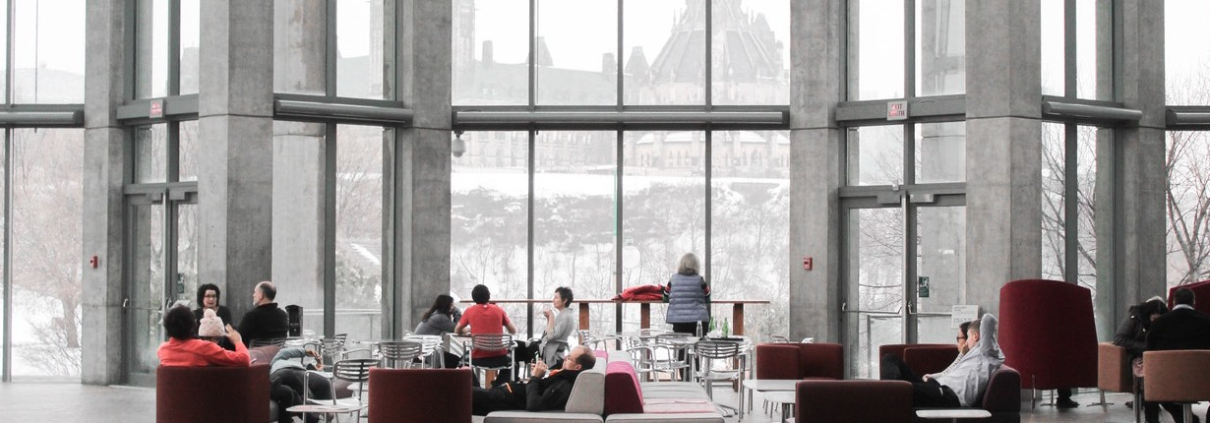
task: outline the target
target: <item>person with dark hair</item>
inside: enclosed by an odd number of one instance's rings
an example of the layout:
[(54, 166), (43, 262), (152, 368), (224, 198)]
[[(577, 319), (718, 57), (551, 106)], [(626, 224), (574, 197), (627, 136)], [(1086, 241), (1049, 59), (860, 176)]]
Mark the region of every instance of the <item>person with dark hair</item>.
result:
[[(193, 312), (195, 319), (200, 322), (205, 315), (205, 310), (213, 310), (217, 317), (225, 325), (234, 324), (230, 310), (226, 307), (220, 304), (221, 294), (219, 287), (214, 284), (208, 283), (200, 286), (197, 290), (196, 299), (198, 306)], [(234, 346), (229, 343), (225, 338), (220, 338), (219, 345), (228, 350), (234, 350)]]
[[(1210, 349), (1210, 317), (1205, 314), (1194, 309), (1195, 299), (1194, 292), (1186, 288), (1181, 288), (1174, 295), (1175, 305), (1171, 311), (1159, 317), (1152, 323), (1146, 339), (1146, 351), (1171, 350)], [(1183, 410), (1179, 405), (1161, 403), (1176, 421), (1183, 421)], [(1146, 416), (1146, 422), (1158, 422), (1158, 409), (1153, 416)], [(1195, 414), (1191, 420), (1198, 423), (1198, 418)], [(1150, 405), (1145, 404), (1145, 413)]]
[(570, 288), (561, 286), (555, 289), (551, 302), (552, 308), (544, 309), (542, 313), (547, 322), (539, 342), (532, 342), (517, 341), (515, 359), (520, 363), (524, 363), (532, 357), (540, 357), (542, 361), (551, 367), (560, 367), (562, 358), (569, 346), (568, 339), (578, 326), (578, 319), (575, 313), (569, 307), (574, 298), (574, 294)]
[[(1119, 325), (1115, 333), (1113, 344), (1124, 347), (1131, 362), (1134, 373), (1142, 377), (1142, 355), (1146, 348), (1147, 335), (1153, 322), (1168, 311), (1167, 307), (1163, 298), (1155, 296), (1139, 304), (1131, 306), (1128, 310), (1128, 315)], [(1154, 416), (1158, 419), (1158, 406), (1154, 403), (1145, 403), (1144, 412)], [(1133, 401), (1127, 401), (1127, 407), (1133, 407)]]
[(702, 332), (709, 331), (710, 311), (709, 307), (710, 299), (710, 287), (699, 272), (701, 266), (697, 256), (691, 253), (687, 253), (679, 260), (677, 273), (673, 274), (664, 288), (664, 297), (669, 304), (667, 308), (666, 322), (671, 324), (674, 332), (701, 335), (697, 333), (698, 323), (702, 324)]
[[(318, 376), (306, 377), (306, 371), (311, 370), (323, 371), (323, 364), (322, 359), (316, 350), (310, 350), (298, 347), (288, 347), (279, 350), (270, 362), (271, 399), (278, 404), (279, 423), (292, 423), (295, 413), (282, 412), (293, 406), (303, 404), (302, 400), (304, 391), (308, 393), (306, 397), (310, 398), (332, 400), (332, 386), (327, 378)], [(305, 423), (313, 423), (318, 422), (318, 414), (307, 414)], [(302, 360), (309, 356), (316, 360), (314, 365), (304, 365)]]
[(245, 367), (250, 365), (251, 360), (247, 350), (242, 343), (240, 333), (228, 324), (226, 328), (226, 337), (235, 347), (236, 351), (229, 351), (212, 342), (196, 338), (198, 324), (191, 311), (187, 306), (181, 305), (170, 309), (164, 314), (163, 325), (170, 338), (158, 348), (157, 353), (162, 366), (214, 366)]
[(563, 410), (566, 406), (576, 379), (581, 372), (595, 367), (596, 359), (592, 350), (584, 346), (576, 346), (559, 369), (548, 371), (546, 364), (540, 361), (535, 364), (528, 382), (511, 382), (488, 389), (472, 387), (472, 415), (484, 416), (493, 411), (506, 410), (521, 410), (534, 411)]
[[(441, 294), (436, 297), (432, 306), (422, 317), (422, 321), (416, 326), (414, 333), (418, 335), (442, 335), (454, 331), (456, 324), (461, 318), (461, 312), (454, 304), (453, 296)], [(456, 368), (460, 359), (457, 355), (443, 351), (445, 368)]]
[(269, 281), (262, 281), (255, 286), (252, 297), (256, 307), (244, 314), (238, 329), (246, 335), (244, 341), (248, 347), (255, 340), (268, 340), (286, 337), (289, 329), (289, 320), (287, 314), (274, 302), (276, 291), (274, 284)]
[[(489, 304), (490, 298), (490, 291), (485, 285), (479, 284), (472, 289), (472, 298), (476, 304), (469, 307), (463, 314), (455, 328), (455, 332), (460, 335), (466, 335), (469, 331), (469, 335), (492, 334), (502, 334), (506, 328), (509, 334), (516, 334), (517, 330), (503, 309), (493, 304)], [(491, 351), (474, 350), (471, 356), (477, 365), (492, 366), (506, 366), (510, 363), (507, 350)], [(512, 377), (506, 370), (500, 372), (495, 381), (497, 385)]]

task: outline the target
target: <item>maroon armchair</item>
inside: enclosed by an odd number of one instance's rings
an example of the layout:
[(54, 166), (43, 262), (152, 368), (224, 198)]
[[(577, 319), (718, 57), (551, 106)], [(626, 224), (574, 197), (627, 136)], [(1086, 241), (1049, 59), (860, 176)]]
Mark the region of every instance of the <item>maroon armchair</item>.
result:
[(269, 366), (265, 364), (257, 364), (250, 367), (199, 367), (159, 366), (156, 372), (156, 421), (177, 423), (206, 422), (266, 423), (270, 421)]
[(374, 368), (370, 370), (369, 385), (369, 423), (384, 422), (468, 423), (472, 421), (472, 406), (471, 402), (472, 382), (470, 369), (394, 369)]
[(1194, 306), (1195, 309), (1204, 313), (1210, 313), (1210, 280), (1190, 284), (1177, 286), (1169, 289), (1168, 298), (1167, 297), (1169, 310), (1175, 305), (1174, 300), (1174, 296), (1176, 291), (1183, 288), (1187, 288), (1193, 291), (1196, 300)]
[(796, 384), (796, 422), (805, 423), (865, 423), (869, 422), (892, 423), (911, 423), (914, 417), (912, 384), (902, 381), (860, 380), (806, 380)]
[(879, 347), (879, 358), (888, 354), (892, 354), (899, 357), (918, 376), (937, 373), (945, 369), (957, 358), (958, 352), (957, 346), (952, 344), (888, 344)]
[(1090, 290), (1075, 284), (1049, 280), (1020, 280), (1011, 282), (1002, 287), (1000, 299), (999, 342), (1006, 359), (1005, 364), (1019, 371), (1022, 388), (1047, 389), (1089, 387), (1097, 386), (1098, 350)]
[(839, 380), (844, 378), (844, 356), (843, 347), (839, 344), (827, 343), (769, 343), (758, 345), (756, 349), (756, 379), (801, 379), (810, 378), (833, 379)]

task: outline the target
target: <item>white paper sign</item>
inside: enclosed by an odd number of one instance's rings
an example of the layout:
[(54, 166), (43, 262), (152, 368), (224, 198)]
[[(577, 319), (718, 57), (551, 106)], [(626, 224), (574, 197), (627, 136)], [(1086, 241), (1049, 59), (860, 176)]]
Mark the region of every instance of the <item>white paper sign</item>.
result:
[(975, 320), (978, 316), (979, 305), (953, 305), (951, 315), (951, 329), (957, 329), (961, 323)]

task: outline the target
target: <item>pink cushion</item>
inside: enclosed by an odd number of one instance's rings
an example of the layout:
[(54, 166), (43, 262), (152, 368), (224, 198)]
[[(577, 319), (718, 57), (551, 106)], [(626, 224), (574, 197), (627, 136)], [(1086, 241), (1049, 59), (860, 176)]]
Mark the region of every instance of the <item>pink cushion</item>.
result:
[(604, 412), (606, 416), (618, 413), (644, 413), (644, 407), (641, 389), (635, 370), (629, 362), (623, 361), (608, 362), (605, 378), (605, 395)]

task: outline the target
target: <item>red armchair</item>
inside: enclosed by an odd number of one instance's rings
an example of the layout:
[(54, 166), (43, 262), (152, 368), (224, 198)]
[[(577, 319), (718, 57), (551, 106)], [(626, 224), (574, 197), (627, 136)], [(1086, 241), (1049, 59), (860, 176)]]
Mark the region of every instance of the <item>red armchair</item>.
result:
[(1210, 313), (1210, 280), (1189, 284), (1176, 286), (1169, 289), (1168, 298), (1167, 297), (1169, 310), (1175, 305), (1174, 300), (1174, 296), (1176, 291), (1183, 288), (1187, 288), (1193, 291), (1196, 299), (1194, 306), (1195, 309), (1204, 313)]
[(796, 387), (796, 422), (805, 423), (865, 423), (869, 422), (892, 423), (911, 423), (914, 417), (912, 384), (902, 381), (856, 380), (807, 380), (798, 383)]
[(439, 423), (468, 423), (472, 421), (472, 406), (471, 402), (472, 382), (470, 369), (392, 369), (374, 368), (370, 370), (369, 385), (369, 423), (384, 422), (402, 422), (409, 421)]
[(759, 344), (756, 349), (756, 379), (796, 379), (815, 378), (840, 380), (844, 378), (844, 355), (843, 348), (840, 344), (824, 343), (806, 343), (800, 344), (784, 343)]
[(957, 346), (952, 344), (888, 344), (879, 347), (879, 358), (891, 354), (898, 356), (916, 375), (921, 376), (940, 372), (949, 366), (956, 358), (958, 354)]
[(258, 364), (250, 367), (195, 367), (161, 366), (156, 370), (156, 421), (177, 423), (202, 422), (236, 422), (263, 423), (270, 422), (269, 365)]
[(1001, 288), (999, 330), (999, 343), (1006, 357), (1005, 364), (1020, 371), (1022, 388), (1047, 389), (1089, 387), (1097, 387), (1098, 350), (1090, 290), (1075, 284), (1049, 280), (1020, 280), (1011, 282)]

